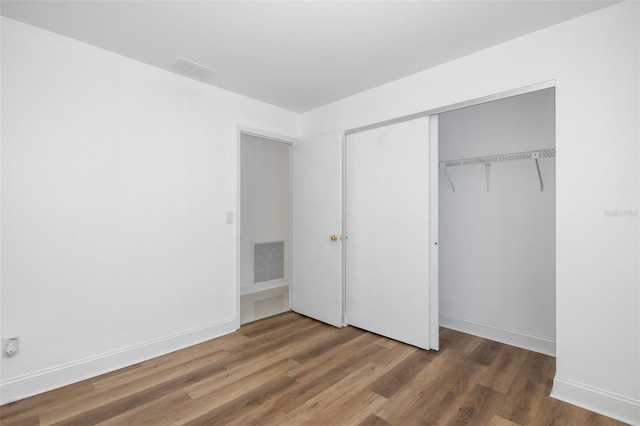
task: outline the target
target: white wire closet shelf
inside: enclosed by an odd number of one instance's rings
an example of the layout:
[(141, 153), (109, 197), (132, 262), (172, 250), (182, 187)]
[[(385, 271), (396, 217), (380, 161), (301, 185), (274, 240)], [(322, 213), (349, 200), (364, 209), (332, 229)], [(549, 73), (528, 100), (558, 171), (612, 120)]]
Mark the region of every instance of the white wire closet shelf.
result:
[(538, 160), (541, 158), (546, 158), (555, 157), (555, 148), (537, 150), (493, 155), (453, 160), (448, 160), (440, 162), (440, 166), (451, 186), (453, 192), (455, 192), (455, 187), (446, 169), (447, 167), (458, 166), (481, 164), (485, 165), (486, 178), (487, 184), (487, 192), (489, 192), (490, 167), (492, 163), (521, 160), (534, 160), (536, 167), (540, 183), (540, 191), (544, 191), (544, 186)]

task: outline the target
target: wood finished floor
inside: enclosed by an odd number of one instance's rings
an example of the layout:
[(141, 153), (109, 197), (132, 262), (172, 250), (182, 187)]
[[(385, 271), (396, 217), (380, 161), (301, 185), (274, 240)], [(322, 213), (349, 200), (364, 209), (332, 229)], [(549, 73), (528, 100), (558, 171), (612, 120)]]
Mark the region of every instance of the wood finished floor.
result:
[(441, 329), (441, 348), (439, 352), (425, 351), (352, 327), (334, 328), (294, 313), (286, 313), (243, 326), (238, 332), (63, 388), (0, 407), (0, 421), (2, 425), (223, 425), (438, 425), (617, 425), (621, 423), (549, 397), (555, 366), (554, 358), (447, 329)]

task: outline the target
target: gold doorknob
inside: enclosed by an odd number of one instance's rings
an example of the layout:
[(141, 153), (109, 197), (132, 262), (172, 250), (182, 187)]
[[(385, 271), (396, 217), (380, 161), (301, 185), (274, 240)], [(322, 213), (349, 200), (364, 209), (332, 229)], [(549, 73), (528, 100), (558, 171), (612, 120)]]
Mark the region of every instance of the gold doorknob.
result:
[(334, 241), (342, 240), (342, 236), (341, 236), (334, 234), (330, 236), (330, 240), (336, 242)]

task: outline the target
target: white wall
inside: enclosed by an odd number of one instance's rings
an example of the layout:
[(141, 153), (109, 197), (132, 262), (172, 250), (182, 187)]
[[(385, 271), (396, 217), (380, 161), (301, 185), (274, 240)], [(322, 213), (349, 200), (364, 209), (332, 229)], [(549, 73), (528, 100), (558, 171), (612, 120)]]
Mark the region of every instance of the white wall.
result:
[[(290, 246), (289, 233), (289, 144), (245, 134), (241, 134), (241, 261), (240, 278), (242, 295), (280, 286), (288, 285), (289, 269), (288, 255)], [(283, 279), (254, 283), (253, 258), (253, 243), (284, 241), (285, 255), (285, 275)]]
[(225, 225), (225, 211), (237, 209), (237, 127), (241, 125), (296, 137), (298, 115), (169, 73), (57, 35), (2, 18), (2, 336), (21, 335), (21, 353), (11, 359), (1, 358), (2, 403), (138, 361), (234, 330), (237, 326), (236, 225)]
[[(490, 192), (486, 191), (485, 165), (475, 165), (447, 167), (448, 172), (456, 188), (454, 193), (445, 175), (441, 173), (439, 203), (440, 307), (441, 325), (548, 354), (555, 354), (555, 158), (539, 159), (545, 189), (542, 193), (534, 160), (493, 163), (490, 168)], [(553, 88), (461, 109), (439, 115), (439, 129), (440, 161), (535, 150), (555, 147), (555, 96)]]
[(348, 98), (302, 115), (302, 133), (307, 136), (338, 129), (347, 129), (550, 80), (556, 80), (556, 166), (557, 178), (556, 235), (557, 371), (553, 396), (631, 421), (640, 422), (640, 393), (639, 240), (639, 218), (635, 215), (612, 217), (605, 214), (608, 209), (639, 209), (639, 154), (640, 4), (628, 1), (503, 44)]

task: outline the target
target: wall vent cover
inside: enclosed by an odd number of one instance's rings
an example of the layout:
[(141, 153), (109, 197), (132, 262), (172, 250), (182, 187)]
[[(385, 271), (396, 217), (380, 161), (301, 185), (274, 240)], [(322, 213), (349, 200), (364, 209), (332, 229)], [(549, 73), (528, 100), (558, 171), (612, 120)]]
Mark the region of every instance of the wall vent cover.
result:
[(262, 282), (277, 279), (284, 278), (284, 241), (275, 242), (254, 243), (254, 283)]
[(200, 81), (207, 82), (219, 74), (219, 72), (189, 60), (185, 59), (181, 57), (177, 57), (171, 66), (172, 70), (178, 73), (195, 79)]

